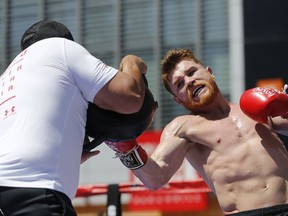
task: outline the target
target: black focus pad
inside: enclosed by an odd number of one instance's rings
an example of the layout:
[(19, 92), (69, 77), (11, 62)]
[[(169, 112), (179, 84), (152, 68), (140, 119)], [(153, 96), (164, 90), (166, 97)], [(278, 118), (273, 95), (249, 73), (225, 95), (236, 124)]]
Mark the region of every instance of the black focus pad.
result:
[(148, 87), (146, 86), (144, 99), (143, 104), (139, 112), (131, 114), (122, 114), (115, 112), (107, 110), (102, 109), (93, 103), (89, 103), (87, 113), (86, 131), (86, 135), (94, 139), (89, 143), (84, 145), (84, 150), (90, 150), (94, 148), (100, 144), (105, 141), (117, 142), (130, 140), (136, 138), (142, 134), (150, 125), (153, 119), (155, 111), (158, 105)]

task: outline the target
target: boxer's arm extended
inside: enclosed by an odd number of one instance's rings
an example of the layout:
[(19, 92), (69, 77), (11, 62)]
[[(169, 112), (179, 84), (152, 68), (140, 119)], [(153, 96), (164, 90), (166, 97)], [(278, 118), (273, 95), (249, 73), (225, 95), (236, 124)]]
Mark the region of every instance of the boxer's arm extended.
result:
[[(152, 190), (155, 190), (160, 188), (167, 184), (168, 182), (180, 167), (182, 164), (187, 152), (186, 144), (185, 140), (175, 136), (166, 135), (165, 128), (161, 137), (161, 141), (151, 156), (151, 157), (147, 156), (145, 151), (145, 155), (141, 149), (140, 155), (138, 151), (137, 154), (133, 153), (133, 156), (129, 155), (124, 160), (120, 158), (123, 164), (128, 167), (143, 184), (148, 188)], [(128, 151), (121, 148), (123, 147), (117, 147), (115, 150), (115, 144), (111, 148), (118, 153), (120, 148), (125, 152)], [(135, 168), (134, 165), (131, 170), (131, 165), (137, 164), (137, 161), (146, 161)], [(125, 144), (125, 142), (120, 142), (119, 146)], [(135, 155), (139, 155), (141, 157), (135, 159)], [(133, 148), (135, 149), (135, 146), (139, 144), (135, 144)], [(131, 148), (131, 144), (130, 147), (125, 148)], [(139, 149), (139, 147), (136, 148)]]
[(147, 69), (146, 65), (142, 59), (134, 55), (126, 55), (122, 60), (120, 64), (119, 72), (98, 92), (94, 99), (94, 103), (101, 108), (104, 109), (125, 114), (129, 114), (134, 113), (139, 111), (142, 105), (144, 99), (145, 91), (145, 85), (141, 74), (146, 74)]
[(156, 190), (159, 189), (167, 184), (182, 164), (188, 150), (186, 144), (187, 144), (186, 140), (175, 136), (166, 136), (162, 133), (161, 141), (155, 150), (152, 154), (148, 159), (145, 165), (139, 169), (133, 170), (132, 171), (137, 178), (148, 188), (152, 190)]

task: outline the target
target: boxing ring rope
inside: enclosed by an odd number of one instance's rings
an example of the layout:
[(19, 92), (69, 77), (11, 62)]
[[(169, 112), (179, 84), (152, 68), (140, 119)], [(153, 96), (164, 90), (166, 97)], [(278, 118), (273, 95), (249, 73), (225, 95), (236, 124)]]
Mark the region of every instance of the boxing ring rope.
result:
[[(97, 195), (102, 195), (107, 194), (108, 197), (107, 202), (107, 216), (122, 216), (121, 209), (121, 194), (132, 194), (150, 192), (152, 191), (146, 188), (145, 188), (143, 184), (141, 183), (125, 182), (115, 184), (96, 184), (80, 185), (77, 190), (76, 197), (87, 197)], [(203, 180), (200, 178), (195, 180), (189, 181), (173, 181), (169, 182), (166, 186), (156, 191), (159, 194), (172, 194), (177, 192), (181, 194), (194, 193), (204, 193), (211, 192), (211, 190)]]
[[(211, 192), (211, 190), (210, 189), (202, 179), (190, 181), (176, 181), (170, 182), (164, 187), (156, 191), (159, 193), (174, 193), (176, 189), (178, 191), (176, 192), (185, 193), (198, 193)], [(108, 185), (110, 184), (92, 184), (88, 185), (80, 185), (77, 190), (76, 197), (85, 197), (89, 196), (107, 194), (108, 190)], [(143, 184), (139, 183), (128, 182), (118, 183), (119, 191), (121, 193), (131, 193), (129, 194), (149, 191), (152, 191), (146, 188), (145, 188)]]

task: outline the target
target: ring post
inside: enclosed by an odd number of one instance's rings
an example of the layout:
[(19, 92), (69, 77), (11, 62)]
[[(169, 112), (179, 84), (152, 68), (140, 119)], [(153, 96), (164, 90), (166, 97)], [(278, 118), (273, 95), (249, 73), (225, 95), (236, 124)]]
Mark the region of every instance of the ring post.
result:
[(108, 189), (107, 196), (108, 194), (107, 201), (107, 216), (120, 216), (122, 215), (121, 204), (121, 195), (119, 191), (119, 185), (117, 184), (110, 184), (108, 185)]

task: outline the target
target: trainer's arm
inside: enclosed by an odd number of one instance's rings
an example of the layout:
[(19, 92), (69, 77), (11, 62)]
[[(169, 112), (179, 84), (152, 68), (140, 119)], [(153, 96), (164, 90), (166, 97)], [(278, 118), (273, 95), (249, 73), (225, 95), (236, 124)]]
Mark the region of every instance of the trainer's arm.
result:
[[(98, 150), (92, 150), (90, 151), (83, 151), (81, 157), (81, 164), (83, 163), (89, 159), (99, 154), (101, 152)], [(91, 143), (90, 142), (89, 137), (85, 135), (83, 145)]]
[(132, 171), (139, 179), (145, 186), (152, 190), (158, 189), (164, 186), (173, 176), (180, 167), (181, 166), (186, 155), (188, 150), (187, 143), (186, 139), (181, 138), (169, 132), (166, 127), (163, 132), (161, 138), (160, 143), (155, 150), (152, 155), (148, 159), (145, 165), (138, 169)]
[(132, 55), (126, 55), (122, 60), (120, 64), (119, 72), (100, 90), (94, 98), (94, 103), (100, 107), (104, 109), (110, 110), (121, 113), (127, 114), (134, 113), (139, 111), (142, 105), (145, 93), (145, 85), (141, 74), (146, 74), (147, 69), (146, 65), (142, 59), (136, 56)]

